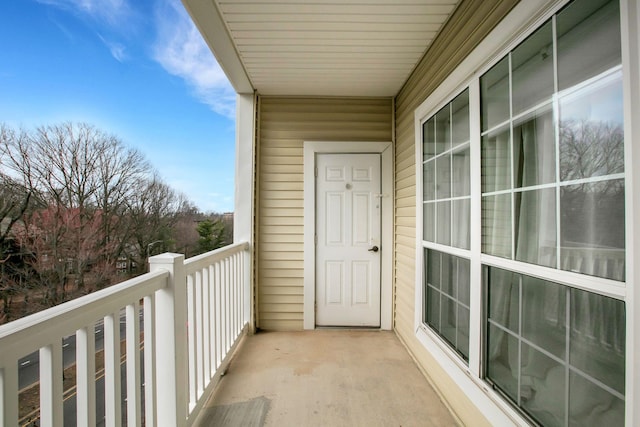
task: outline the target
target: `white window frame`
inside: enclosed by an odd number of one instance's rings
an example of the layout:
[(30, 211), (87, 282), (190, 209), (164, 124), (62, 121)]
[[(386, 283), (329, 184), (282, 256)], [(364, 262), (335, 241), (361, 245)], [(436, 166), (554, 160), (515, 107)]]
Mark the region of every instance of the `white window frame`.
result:
[[(478, 46), (414, 112), (415, 151), (416, 159), (416, 262), (414, 328), (417, 338), (459, 387), (487, 418), (491, 422), (497, 425), (529, 425), (526, 419), (492, 389), (482, 378), (482, 344), (484, 324), (482, 282), (482, 265), (499, 267), (623, 300), (626, 305), (626, 357), (625, 376), (626, 426), (640, 422), (640, 356), (640, 309), (640, 289), (635, 290), (634, 265), (640, 265), (640, 233), (640, 227), (634, 227), (634, 212), (640, 213), (640, 122), (631, 119), (640, 117), (640, 5), (633, 0), (620, 0), (624, 110), (625, 155), (626, 283), (619, 282), (482, 254), (480, 243), (481, 222), (480, 125), (480, 77), (561, 8), (571, 0), (528, 0), (519, 2), (512, 10)], [(471, 238), (469, 251), (423, 242), (423, 199), (422, 124), (467, 87), (469, 87), (471, 140)], [(479, 302), (470, 306), (469, 366), (436, 334), (423, 324), (424, 283), (423, 264), (425, 247), (470, 259), (470, 299)], [(632, 165), (637, 165), (635, 174)]]

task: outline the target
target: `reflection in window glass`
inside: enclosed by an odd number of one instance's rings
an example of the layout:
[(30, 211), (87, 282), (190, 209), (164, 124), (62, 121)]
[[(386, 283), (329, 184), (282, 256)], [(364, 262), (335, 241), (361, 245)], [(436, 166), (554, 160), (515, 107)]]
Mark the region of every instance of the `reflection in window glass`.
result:
[(452, 219), (453, 223), (452, 230), (452, 238), (451, 245), (459, 248), (466, 249), (470, 249), (470, 199), (461, 199), (452, 201)]
[[(525, 262), (621, 281), (625, 279), (624, 200), (624, 126), (619, 14), (619, 2), (615, 0), (575, 0), (556, 15), (556, 32), (551, 18), (480, 78), (483, 132), (481, 143), (481, 187), (484, 194), (482, 212), (482, 252)], [(557, 47), (557, 68), (553, 68), (554, 42)], [(512, 86), (510, 94), (507, 85), (499, 83), (510, 78)], [(511, 113), (502, 105), (510, 102), (512, 107)], [(554, 89), (554, 79), (559, 83), (559, 89)], [(506, 96), (506, 102), (496, 102)], [(514, 196), (509, 201), (507, 192)]]
[(423, 160), (427, 160), (431, 158), (435, 155), (435, 120), (432, 118), (423, 124)]
[(553, 115), (550, 104), (545, 107), (515, 121), (513, 132), (513, 159), (514, 187), (518, 188), (550, 183), (556, 181), (556, 174), (555, 133)]
[[(540, 424), (566, 426), (565, 419), (569, 416), (569, 425), (624, 425), (625, 331), (625, 317), (624, 302), (493, 267), (484, 266), (485, 285), (488, 292), (488, 315), (486, 327), (487, 343), (486, 352), (486, 379)], [(522, 296), (521, 302), (516, 295)]]
[(581, 0), (570, 4), (557, 15), (557, 26), (558, 82), (560, 91), (569, 88), (620, 64), (621, 60), (620, 14), (618, 1), (596, 0)]
[[(424, 319), (425, 323), (440, 336), (456, 351), (462, 356), (464, 360), (468, 360), (469, 350), (469, 308), (468, 304), (469, 298), (469, 260), (425, 248), (425, 265), (426, 273), (425, 293), (426, 297)], [(434, 281), (440, 284), (440, 286), (434, 285)]]
[(436, 145), (436, 154), (440, 154), (451, 149), (451, 127), (450, 106), (448, 105), (438, 112), (435, 117)]
[(432, 242), (435, 241), (435, 203), (423, 203), (423, 240)]
[(451, 201), (442, 201), (436, 203), (437, 217), (436, 242), (445, 245), (451, 245)]
[(509, 258), (511, 258), (512, 248), (512, 243), (511, 198), (511, 194), (499, 194), (501, 195), (482, 197), (482, 252), (493, 255)]
[(511, 188), (511, 171), (510, 167), (511, 159), (511, 150), (510, 131), (509, 127), (504, 127), (482, 137), (481, 152), (482, 156), (481, 160), (482, 164), (481, 172), (482, 188), (482, 193), (503, 190)]
[[(624, 369), (625, 341), (625, 320), (624, 304), (620, 301), (576, 289), (571, 289), (571, 308), (572, 314), (570, 322), (573, 343), (570, 349), (570, 360), (572, 365), (619, 393), (624, 394), (625, 384)], [(609, 351), (602, 351), (603, 347)]]
[(624, 171), (624, 142), (622, 94), (622, 76), (620, 71), (560, 98), (560, 179), (565, 181), (620, 173)]
[(451, 105), (452, 113), (452, 140), (453, 148), (470, 140), (469, 107), (468, 91), (465, 91), (453, 100)]
[(529, 37), (512, 52), (512, 75), (513, 95), (512, 99), (514, 116), (551, 97), (554, 91), (553, 50), (551, 20)]
[[(468, 233), (469, 214), (468, 209), (461, 212), (451, 212), (459, 205), (465, 205), (459, 202), (460, 198), (470, 198), (470, 153), (469, 99), (468, 90), (465, 90), (426, 121), (423, 125), (423, 202), (438, 201), (434, 203), (424, 203), (424, 240), (450, 246), (453, 238), (455, 246), (469, 248)], [(465, 227), (458, 230), (458, 226)], [(452, 227), (452, 219), (455, 223)]]
[(444, 154), (437, 158), (436, 163), (436, 198), (440, 199), (451, 198), (451, 154)]
[(560, 199), (561, 209), (561, 241), (560, 252), (562, 269), (600, 277), (623, 281), (625, 277), (625, 217), (624, 180), (617, 179), (561, 187)]
[(426, 201), (435, 200), (435, 185), (436, 187), (435, 178), (435, 162), (430, 161), (423, 164), (423, 200)]
[(566, 288), (551, 282), (528, 276), (522, 276), (522, 336), (528, 341), (560, 358), (566, 358), (566, 348), (567, 308), (566, 304), (567, 296)]
[(452, 197), (470, 196), (470, 150), (468, 145), (460, 150), (456, 150), (452, 155), (453, 170), (452, 171)]
[(509, 89), (509, 62), (508, 55), (480, 78), (481, 98), (482, 131), (485, 131), (509, 119), (510, 112)]
[(557, 267), (556, 254), (557, 249), (556, 226), (556, 188), (549, 188), (540, 190), (531, 190), (516, 193), (514, 198), (515, 206), (515, 256), (517, 260), (553, 268)]

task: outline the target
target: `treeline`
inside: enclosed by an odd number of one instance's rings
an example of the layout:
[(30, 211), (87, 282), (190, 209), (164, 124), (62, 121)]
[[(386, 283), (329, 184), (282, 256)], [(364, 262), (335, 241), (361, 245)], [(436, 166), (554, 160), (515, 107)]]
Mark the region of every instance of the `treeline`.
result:
[(146, 271), (148, 256), (167, 251), (180, 252), (190, 256), (231, 243), (232, 235), (232, 216), (202, 213), (182, 194), (171, 188), (138, 150), (128, 147), (117, 137), (84, 123), (64, 123), (58, 125), (42, 126), (32, 130), (17, 130), (0, 124), (0, 323), (16, 318), (113, 284)]

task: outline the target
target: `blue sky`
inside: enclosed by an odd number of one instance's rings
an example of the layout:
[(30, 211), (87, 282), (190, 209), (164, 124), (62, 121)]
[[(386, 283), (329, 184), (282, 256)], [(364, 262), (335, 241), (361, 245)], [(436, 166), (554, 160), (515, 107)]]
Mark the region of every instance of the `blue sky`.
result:
[(193, 25), (179, 0), (1, 0), (0, 5), (0, 121), (16, 128), (29, 128), (68, 121), (89, 123), (120, 138), (126, 145), (139, 149), (173, 188), (184, 193), (203, 211), (233, 211), (235, 137), (235, 93), (198, 32)]

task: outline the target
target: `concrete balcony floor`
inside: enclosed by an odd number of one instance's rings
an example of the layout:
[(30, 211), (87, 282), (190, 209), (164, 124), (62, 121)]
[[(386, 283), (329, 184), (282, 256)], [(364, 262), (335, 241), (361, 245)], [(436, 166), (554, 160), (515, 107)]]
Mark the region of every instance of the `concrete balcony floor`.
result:
[(393, 332), (358, 330), (317, 330), (301, 332), (263, 332), (246, 337), (196, 423), (197, 427), (222, 426), (428, 426), (456, 426), (456, 422), (417, 367), (404, 347)]

